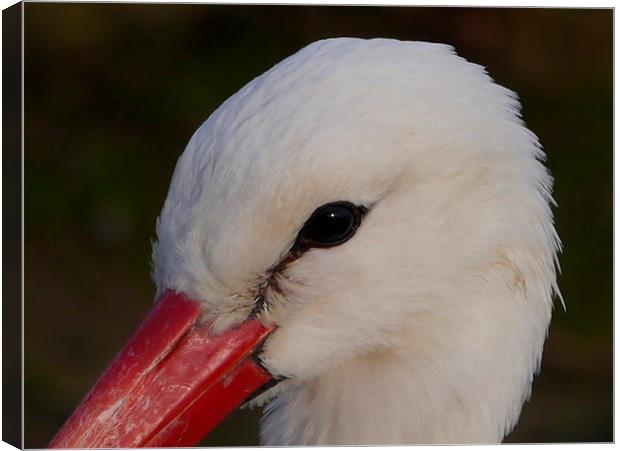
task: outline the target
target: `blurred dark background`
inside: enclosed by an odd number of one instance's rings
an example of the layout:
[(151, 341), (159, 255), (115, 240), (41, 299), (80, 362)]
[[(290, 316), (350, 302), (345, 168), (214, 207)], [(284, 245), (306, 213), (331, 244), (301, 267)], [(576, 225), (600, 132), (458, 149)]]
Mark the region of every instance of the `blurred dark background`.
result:
[[(25, 446), (44, 447), (147, 311), (155, 293), (149, 277), (150, 249), (156, 218), (163, 203), (174, 165), (192, 133), (223, 100), (286, 56), (317, 39), (339, 36), (382, 37), (451, 43), (463, 57), (485, 66), (496, 81), (520, 93), (528, 126), (540, 137), (549, 157), (548, 165), (556, 179), (557, 227), (564, 244), (560, 284), (568, 312), (557, 302), (541, 370), (520, 422), (508, 442), (612, 441), (612, 51), (613, 11), (607, 10), (275, 6), (157, 5), (25, 3)], [(205, 440), (204, 445), (257, 445), (259, 411), (238, 411)]]

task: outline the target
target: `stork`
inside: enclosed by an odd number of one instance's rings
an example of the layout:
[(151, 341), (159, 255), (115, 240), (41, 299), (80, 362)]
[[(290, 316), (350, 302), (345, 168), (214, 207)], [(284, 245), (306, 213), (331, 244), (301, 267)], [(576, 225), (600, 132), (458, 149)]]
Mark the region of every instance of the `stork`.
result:
[(265, 72), (223, 103), (194, 134), (177, 164), (157, 226), (157, 240), (153, 248), (153, 273), (158, 299), (152, 312), (54, 439), (49, 447), (192, 446), (240, 403), (265, 406), (260, 438), (265, 445), (407, 444), (500, 442), (514, 427), (538, 369), (552, 310), (560, 242), (552, 224), (552, 178), (543, 164), (545, 156), (535, 135), (522, 124), (517, 94), (493, 82), (481, 66), (465, 61), (448, 45), (380, 39), (336, 38), (315, 42)]

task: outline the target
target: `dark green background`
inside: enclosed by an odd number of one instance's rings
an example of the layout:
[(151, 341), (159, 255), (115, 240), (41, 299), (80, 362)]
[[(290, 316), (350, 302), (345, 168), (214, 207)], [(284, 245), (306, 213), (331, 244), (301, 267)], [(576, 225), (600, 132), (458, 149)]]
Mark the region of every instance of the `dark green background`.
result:
[[(193, 132), (219, 104), (253, 78), (308, 43), (321, 38), (339, 36), (383, 37), (451, 43), (462, 56), (487, 67), (493, 78), (521, 94), (526, 123), (540, 138), (549, 156), (548, 164), (556, 180), (557, 228), (564, 245), (560, 283), (568, 311), (557, 304), (540, 376), (535, 381), (533, 394), (510, 441), (533, 442), (612, 441), (612, 10), (485, 9), (354, 7), (72, 4), (25, 4), (25, 271), (25, 444), (29, 447), (44, 447), (151, 305), (154, 290), (149, 279), (150, 242), (176, 159)], [(256, 444), (259, 412), (242, 411), (232, 416), (204, 443), (212, 445)]]

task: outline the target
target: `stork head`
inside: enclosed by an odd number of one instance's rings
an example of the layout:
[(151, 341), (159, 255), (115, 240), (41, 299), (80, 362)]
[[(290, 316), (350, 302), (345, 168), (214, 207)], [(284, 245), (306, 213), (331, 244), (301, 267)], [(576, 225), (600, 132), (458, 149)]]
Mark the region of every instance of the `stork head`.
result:
[[(517, 95), (493, 82), (483, 68), (456, 56), (451, 46), (380, 39), (330, 39), (312, 44), (269, 70), (228, 99), (196, 132), (178, 162), (159, 221), (153, 253), (153, 275), (159, 292), (181, 291), (200, 303), (201, 315), (218, 335), (254, 318), (272, 330), (257, 353), (264, 367), (274, 376), (287, 379), (273, 390), (272, 419), (266, 422), (268, 441), (274, 444), (318, 443), (322, 441), (365, 442), (351, 432), (340, 440), (317, 430), (319, 423), (298, 411), (324, 413), (328, 408), (319, 394), (322, 386), (343, 376), (352, 387), (357, 383), (351, 368), (377, 375), (397, 393), (414, 403), (411, 428), (431, 428), (427, 435), (411, 435), (425, 441), (498, 441), (515, 423), (539, 362), (556, 289), (555, 260), (559, 246), (550, 211), (552, 179), (541, 162), (545, 157), (535, 136), (521, 123)], [(474, 404), (483, 424), (470, 424), (450, 411), (473, 412)], [(296, 417), (288, 427), (286, 416)]]

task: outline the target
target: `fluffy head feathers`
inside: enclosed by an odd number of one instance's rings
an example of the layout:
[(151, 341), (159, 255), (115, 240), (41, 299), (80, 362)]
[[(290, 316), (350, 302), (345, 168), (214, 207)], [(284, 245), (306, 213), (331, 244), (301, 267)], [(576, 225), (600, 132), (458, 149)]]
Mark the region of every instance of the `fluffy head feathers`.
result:
[[(393, 40), (330, 39), (309, 45), (251, 82), (229, 99), (196, 132), (178, 162), (157, 229), (158, 239), (153, 252), (154, 278), (158, 288), (184, 291), (205, 302), (205, 312), (220, 330), (246, 318), (264, 296), (260, 317), (279, 326), (267, 342), (263, 358), (273, 373), (291, 377), (276, 393), (263, 429), (266, 444), (340, 444), (498, 441), (514, 426), (539, 362), (556, 289), (554, 260), (559, 247), (550, 209), (552, 180), (540, 161), (544, 156), (535, 136), (521, 124), (516, 94), (494, 83), (481, 67), (456, 56), (451, 46)], [(302, 225), (318, 206), (341, 199), (370, 208), (354, 238), (335, 248), (311, 250), (274, 273), (274, 266), (285, 257)], [(384, 412), (377, 402), (395, 406)]]

